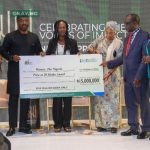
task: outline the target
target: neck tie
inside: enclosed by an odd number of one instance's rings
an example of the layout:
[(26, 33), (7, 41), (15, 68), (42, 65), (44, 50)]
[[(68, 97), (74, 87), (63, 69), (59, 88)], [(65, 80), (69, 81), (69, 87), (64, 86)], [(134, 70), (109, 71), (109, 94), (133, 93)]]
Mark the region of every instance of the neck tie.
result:
[(133, 32), (129, 33), (129, 34), (126, 46), (125, 50), (125, 54), (127, 57), (131, 43), (132, 35), (133, 37)]

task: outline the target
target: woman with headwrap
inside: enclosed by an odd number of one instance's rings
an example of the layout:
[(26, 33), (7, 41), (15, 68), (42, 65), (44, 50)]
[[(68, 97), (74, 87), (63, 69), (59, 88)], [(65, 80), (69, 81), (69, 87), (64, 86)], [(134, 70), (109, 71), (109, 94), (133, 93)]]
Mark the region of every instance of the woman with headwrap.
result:
[[(105, 68), (104, 69), (104, 88), (105, 92), (104, 96), (100, 97), (101, 96), (94, 97), (95, 107), (95, 121), (98, 133), (99, 132), (109, 131), (112, 133), (116, 133), (119, 126), (119, 121), (120, 117), (119, 112), (119, 94), (120, 74), (120, 69), (116, 68), (112, 70)], [(99, 37), (88, 46), (88, 52), (94, 54), (94, 53), (98, 54), (102, 54), (102, 57), (103, 61), (113, 60), (121, 55), (123, 46), (122, 41), (116, 37), (116, 34), (119, 29), (118, 23), (114, 21), (110, 21), (106, 23), (105, 29), (105, 33), (103, 37)]]

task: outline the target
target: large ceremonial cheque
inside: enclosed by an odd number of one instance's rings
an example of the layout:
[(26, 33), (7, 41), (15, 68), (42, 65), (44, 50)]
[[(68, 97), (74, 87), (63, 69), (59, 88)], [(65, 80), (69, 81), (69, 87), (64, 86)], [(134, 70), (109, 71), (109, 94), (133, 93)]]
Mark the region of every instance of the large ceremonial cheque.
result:
[(58, 56), (54, 55), (42, 57), (40, 56), (21, 56), (21, 59), (19, 64), (20, 74), (20, 97), (23, 98), (40, 98), (57, 97), (80, 96), (100, 96), (104, 95), (103, 71), (103, 68), (98, 65), (102, 62), (102, 58), (101, 55), (93, 54), (86, 54), (84, 55), (64, 55)]

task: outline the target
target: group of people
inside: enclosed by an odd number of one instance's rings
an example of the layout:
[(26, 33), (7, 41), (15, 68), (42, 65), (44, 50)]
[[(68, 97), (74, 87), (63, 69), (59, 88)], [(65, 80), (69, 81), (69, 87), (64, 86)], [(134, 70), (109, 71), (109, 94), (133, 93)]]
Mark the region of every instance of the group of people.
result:
[[(19, 93), (20, 89), (19, 84), (19, 64), (20, 56), (31, 55), (39, 55), (44, 56), (45, 54), (41, 47), (40, 41), (37, 35), (29, 31), (28, 32), (29, 22), (29, 18), (26, 16), (17, 16), (17, 20), (18, 30), (14, 31), (10, 33), (6, 34), (2, 45), (0, 49), (0, 53), (8, 62), (8, 77), (7, 92), (9, 95), (9, 129), (5, 136), (12, 136), (15, 132), (15, 128), (17, 127), (18, 107)], [(49, 41), (48, 48), (45, 55), (73, 55), (79, 53), (78, 48), (76, 40), (69, 38), (68, 29), (68, 25), (66, 21), (62, 20), (57, 20), (54, 25), (54, 33), (53, 38)], [(72, 97), (63, 97), (59, 98), (53, 98), (53, 108), (54, 132), (60, 132), (63, 126), (65, 132), (71, 132), (71, 128), (70, 123), (71, 117)], [(28, 134), (32, 134), (29, 118), (29, 113), (30, 99), (20, 99), (20, 112), (19, 131)]]
[[(104, 97), (94, 97), (95, 101), (95, 118), (97, 130), (100, 132), (111, 131), (112, 133), (116, 133), (119, 126), (119, 96), (120, 72), (118, 66), (123, 65), (123, 72), (125, 100), (128, 116), (128, 122), (130, 129), (124, 132), (121, 132), (121, 135), (124, 136), (137, 135), (137, 139), (144, 139), (149, 137), (150, 125), (150, 112), (149, 91), (149, 87), (148, 70), (149, 72), (147, 63), (149, 63), (150, 57), (145, 55), (148, 55), (149, 50), (150, 46), (149, 41), (149, 37), (148, 33), (142, 30), (140, 26), (140, 19), (138, 15), (134, 14), (128, 14), (125, 18), (124, 23), (128, 34), (123, 43), (118, 37), (117, 39), (116, 35), (118, 28), (117, 22), (112, 21), (106, 22), (105, 33), (105, 37), (99, 37), (88, 46), (88, 52), (91, 53), (102, 54), (103, 62), (101, 65), (104, 67), (104, 85), (105, 93)], [(139, 114), (140, 114), (142, 125), (140, 125), (139, 120)], [(138, 111), (140, 107), (140, 112)]]
[[(97, 96), (93, 98), (95, 104), (94, 106), (96, 127), (98, 132), (104, 132), (109, 131), (112, 133), (116, 133), (119, 127), (120, 114), (119, 105), (119, 89), (121, 73), (118, 66), (123, 65), (123, 73), (125, 92), (125, 99), (128, 115), (128, 122), (130, 129), (120, 134), (123, 136), (137, 135), (137, 139), (144, 139), (148, 137), (148, 133), (150, 130), (150, 114), (149, 89), (148, 68), (148, 63), (150, 63), (150, 56), (146, 56), (149, 54), (150, 46), (148, 39), (148, 33), (142, 30), (140, 26), (140, 19), (138, 15), (134, 14), (128, 14), (125, 18), (125, 26), (128, 34), (123, 43), (118, 37), (117, 39), (117, 32), (119, 29), (117, 22), (113, 21), (106, 22), (104, 37), (99, 37), (89, 45), (87, 50), (89, 54), (102, 54), (103, 63), (101, 64), (104, 68), (104, 88), (105, 92), (104, 96), (100, 97)], [(42, 55), (40, 56), (49, 55), (75, 55), (79, 53), (77, 41), (69, 37), (67, 21), (61, 20), (55, 21), (53, 38), (49, 42), (46, 53), (42, 50), (38, 35), (28, 31), (29, 23), (29, 18), (25, 16), (18, 16), (17, 19), (18, 30), (8, 33), (5, 37), (0, 50), (0, 54), (6, 59), (8, 60), (8, 80), (7, 91), (9, 94), (9, 129), (6, 135), (11, 136), (15, 133), (15, 129), (17, 126), (19, 91), (19, 64), (20, 56), (29, 55)], [(67, 132), (71, 132), (70, 120), (71, 120), (72, 97), (61, 97), (57, 98), (53, 98), (53, 107), (52, 111), (54, 123), (54, 132), (61, 132), (62, 128)], [(30, 123), (28, 119), (29, 105), (30, 99), (20, 99), (20, 114), (19, 131), (28, 134), (32, 134)], [(142, 125), (139, 122), (139, 107), (140, 105), (140, 110)]]

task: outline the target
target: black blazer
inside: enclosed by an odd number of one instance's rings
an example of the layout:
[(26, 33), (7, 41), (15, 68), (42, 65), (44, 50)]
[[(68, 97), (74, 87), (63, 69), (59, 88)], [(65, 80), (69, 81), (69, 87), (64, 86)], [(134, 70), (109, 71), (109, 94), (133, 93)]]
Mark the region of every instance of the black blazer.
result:
[[(73, 55), (78, 53), (79, 52), (77, 44), (77, 41), (73, 39), (69, 38), (68, 38), (65, 43), (65, 45), (64, 56), (66, 53), (66, 51), (70, 51), (70, 54)], [(49, 41), (47, 52), (46, 50), (46, 55), (52, 55), (56, 54), (57, 47), (57, 43), (52, 39)]]

